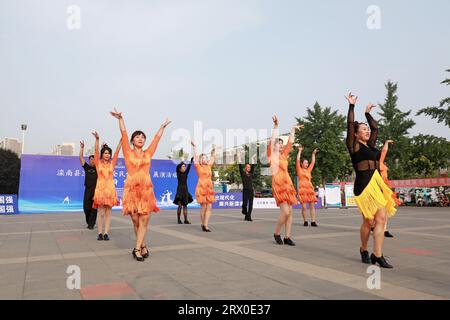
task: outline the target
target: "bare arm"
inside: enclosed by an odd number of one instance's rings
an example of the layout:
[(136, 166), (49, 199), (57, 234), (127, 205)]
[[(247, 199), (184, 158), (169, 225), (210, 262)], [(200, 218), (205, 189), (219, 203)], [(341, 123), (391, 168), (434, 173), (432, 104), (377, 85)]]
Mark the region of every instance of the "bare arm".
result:
[(209, 163), (207, 164), (211, 166), (215, 163), (216, 157), (216, 151), (214, 147), (213, 150), (211, 152), (211, 157)]
[(277, 140), (279, 137), (279, 130), (278, 128), (279, 124), (278, 120), (276, 116), (273, 116), (272, 119), (274, 124), (273, 128), (270, 142), (268, 148), (268, 155), (269, 159), (271, 157), (273, 148), (277, 142)]
[(80, 148), (79, 159), (82, 167), (84, 167), (85, 163), (84, 154), (84, 141), (80, 141)]
[(194, 157), (194, 166), (199, 164), (198, 153), (196, 144), (192, 141), (191, 140), (191, 144), (193, 148), (194, 155), (193, 159)]
[(97, 132), (96, 131), (92, 132), (92, 133), (95, 138), (94, 155), (94, 159), (95, 165), (97, 165), (99, 161), (99, 136)]
[(116, 149), (112, 160), (113, 166), (114, 167), (118, 159), (120, 151), (122, 144), (122, 140), (120, 140)]
[(310, 164), (308, 168), (310, 172), (311, 171), (312, 171), (314, 167), (316, 159), (316, 155), (318, 151), (318, 149), (315, 149), (312, 153), (311, 163)]
[(153, 156), (155, 152), (161, 138), (163, 134), (165, 129), (171, 122), (170, 120), (166, 119), (160, 127), (154, 137), (150, 145), (145, 152), (150, 154), (151, 158)]
[(124, 156), (126, 156), (131, 152), (131, 148), (123, 117), (121, 112), (117, 111), (114, 107), (114, 111), (110, 112), (112, 116), (119, 120), (119, 126), (121, 133), (122, 138), (121, 139)]
[(393, 143), (393, 141), (391, 140), (387, 140), (384, 145), (382, 149), (380, 159), (380, 163), (384, 163), (385, 158), (387, 154), (389, 147), (389, 143)]

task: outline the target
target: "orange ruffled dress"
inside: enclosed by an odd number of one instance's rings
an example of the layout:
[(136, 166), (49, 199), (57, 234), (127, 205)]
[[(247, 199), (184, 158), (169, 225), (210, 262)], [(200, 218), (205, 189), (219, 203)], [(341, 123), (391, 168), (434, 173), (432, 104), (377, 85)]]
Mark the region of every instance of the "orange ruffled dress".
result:
[(312, 178), (311, 173), (314, 167), (314, 164), (309, 165), (307, 169), (302, 168), (300, 164), (300, 160), (297, 160), (296, 165), (296, 170), (298, 178), (298, 191), (299, 199), (302, 204), (317, 202), (317, 198), (311, 180)]
[[(383, 180), (387, 186), (391, 189), (393, 189), (391, 184), (389, 180), (388, 179), (388, 168), (385, 164), (384, 162), (387, 152), (385, 149), (381, 151), (381, 152), (379, 164), (380, 168), (380, 173)], [(401, 202), (397, 197), (394, 191), (392, 194), (392, 197), (397, 207), (398, 206), (402, 203)]]
[(142, 214), (149, 214), (152, 212), (157, 212), (161, 210), (157, 207), (157, 202), (154, 193), (152, 181), (150, 175), (151, 160), (155, 152), (160, 139), (160, 137), (155, 135), (149, 147), (144, 152), (142, 155), (138, 155), (135, 150), (131, 148), (127, 132), (122, 131), (122, 144), (126, 167), (127, 169), (127, 177), (125, 182), (122, 202), (123, 208), (123, 215), (127, 215), (135, 213)]
[(274, 197), (276, 201), (276, 205), (279, 206), (283, 203), (287, 203), (291, 206), (298, 203), (296, 195), (296, 191), (294, 187), (290, 176), (288, 172), (288, 160), (287, 160), (289, 153), (292, 148), (292, 143), (290, 142), (284, 147), (282, 152), (277, 160), (273, 154), (272, 156), (272, 142), (270, 142), (268, 146), (268, 151), (267, 151), (269, 162), (272, 172), (272, 189)]
[(196, 201), (200, 204), (211, 204), (215, 202), (215, 195), (213, 187), (211, 170), (211, 166), (207, 164), (207, 165), (194, 164), (198, 176), (198, 180), (195, 193)]
[(96, 209), (103, 206), (110, 207), (117, 206), (119, 203), (116, 191), (114, 179), (114, 170), (118, 157), (118, 153), (110, 162), (105, 162), (99, 159), (99, 151), (95, 149), (94, 157), (94, 161), (96, 169), (98, 175), (96, 187), (93, 200), (93, 208)]

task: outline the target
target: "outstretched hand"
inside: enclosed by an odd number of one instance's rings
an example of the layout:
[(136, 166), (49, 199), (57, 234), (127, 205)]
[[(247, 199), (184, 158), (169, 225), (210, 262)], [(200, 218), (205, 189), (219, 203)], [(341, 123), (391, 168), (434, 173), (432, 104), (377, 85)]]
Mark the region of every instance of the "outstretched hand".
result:
[(371, 103), (369, 103), (366, 108), (365, 113), (370, 113), (371, 111), (371, 110), (376, 106)]
[(83, 149), (85, 145), (84, 141), (82, 139), (80, 142), (80, 147)]
[(165, 128), (173, 121), (171, 121), (167, 118), (166, 118), (162, 125), (163, 128)]
[(95, 138), (97, 141), (99, 138), (99, 133), (98, 135), (97, 131), (93, 131), (92, 134)]
[(114, 107), (114, 111), (111, 111), (110, 114), (117, 119), (121, 119), (122, 117), (122, 113), (120, 112), (115, 108)]
[(313, 154), (315, 155), (319, 152), (319, 148), (318, 150), (317, 148), (313, 150)]
[(272, 120), (274, 124), (274, 126), (278, 127), (279, 123), (278, 119), (276, 115), (275, 114), (272, 118)]
[(385, 143), (390, 144), (394, 144), (394, 141), (392, 140), (386, 140)]
[(345, 97), (349, 103), (349, 104), (356, 105), (356, 104), (358, 97), (351, 94), (353, 93), (349, 92), (348, 96)]

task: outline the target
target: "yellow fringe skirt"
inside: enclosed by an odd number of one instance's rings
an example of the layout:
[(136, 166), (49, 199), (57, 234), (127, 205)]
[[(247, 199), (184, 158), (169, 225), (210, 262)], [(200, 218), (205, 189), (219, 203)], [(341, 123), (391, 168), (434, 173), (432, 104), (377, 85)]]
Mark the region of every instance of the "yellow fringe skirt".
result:
[(355, 201), (359, 209), (363, 215), (366, 219), (373, 220), (376, 213), (380, 208), (385, 208), (387, 213), (388, 218), (394, 216), (396, 212), (395, 203), (392, 196), (393, 192), (386, 184), (377, 170), (376, 169), (370, 181), (361, 194), (355, 197)]

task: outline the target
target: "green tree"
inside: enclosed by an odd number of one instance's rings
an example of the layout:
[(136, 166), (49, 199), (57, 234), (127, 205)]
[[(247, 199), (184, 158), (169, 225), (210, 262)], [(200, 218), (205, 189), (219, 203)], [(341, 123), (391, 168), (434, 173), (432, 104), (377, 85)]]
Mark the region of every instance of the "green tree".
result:
[[(304, 149), (302, 153), (302, 158), (307, 158), (310, 162), (312, 152), (315, 148), (319, 149), (316, 159), (315, 167), (312, 174), (314, 186), (327, 182), (334, 181), (337, 179), (342, 180), (352, 172), (351, 161), (343, 141), (346, 128), (346, 120), (345, 116), (339, 114), (337, 110), (333, 110), (329, 107), (322, 108), (317, 101), (312, 108), (307, 108), (307, 115), (303, 118), (296, 118), (298, 124), (304, 125), (304, 129), (297, 131), (295, 139), (295, 142), (303, 145)], [(290, 155), (289, 170), (292, 177), (296, 177), (295, 163), (298, 149), (294, 148)]]
[(409, 130), (416, 124), (413, 120), (408, 118), (412, 110), (403, 113), (397, 106), (398, 97), (396, 96), (397, 90), (397, 84), (390, 81), (388, 81), (385, 86), (387, 92), (385, 100), (383, 104), (379, 104), (380, 110), (379, 114), (381, 118), (378, 120), (379, 133), (378, 137), (380, 145), (385, 141), (390, 139), (396, 142), (390, 147), (388, 156), (385, 161), (390, 169), (390, 179), (399, 179), (406, 177), (406, 170), (409, 158), (404, 156), (408, 154), (408, 153), (411, 142), (408, 136)]
[(421, 134), (412, 138), (408, 156), (407, 171), (409, 177), (433, 177), (438, 175), (438, 169), (448, 169), (450, 158), (450, 143), (446, 138), (438, 137), (431, 135), (425, 135)]
[(0, 194), (18, 194), (19, 188), (20, 164), (20, 160), (16, 154), (8, 150), (0, 149)]
[[(439, 123), (443, 122), (446, 126), (450, 127), (450, 97), (449, 97), (442, 99), (439, 105), (439, 106), (428, 107), (420, 109), (417, 113), (417, 115), (419, 115), (424, 114), (433, 118), (433, 119), (437, 119), (438, 124)], [(450, 85), (450, 78), (448, 78), (444, 80), (440, 83), (443, 84)], [(448, 69), (447, 72), (450, 72), (450, 69)]]

